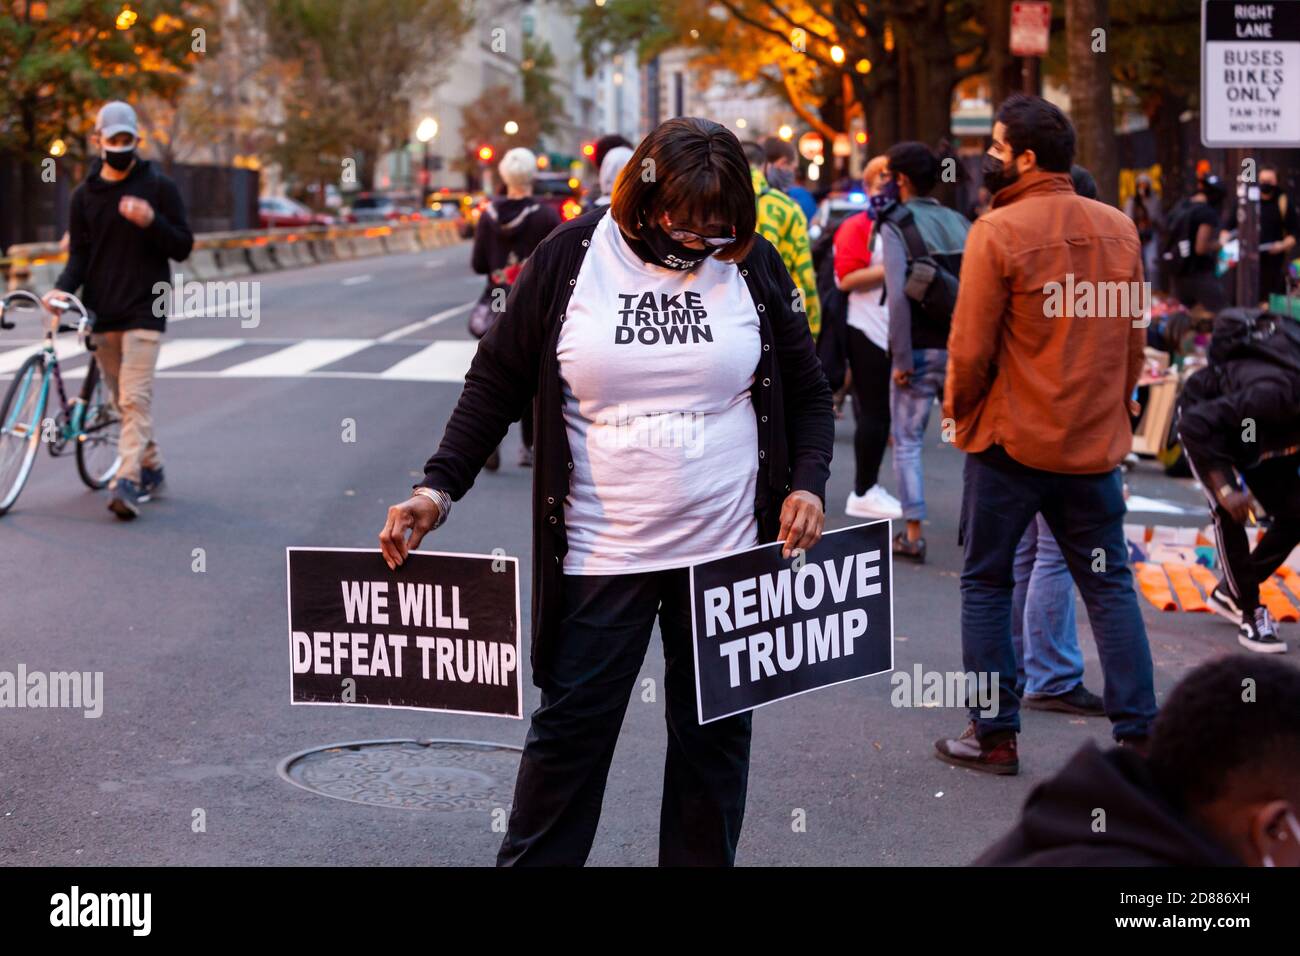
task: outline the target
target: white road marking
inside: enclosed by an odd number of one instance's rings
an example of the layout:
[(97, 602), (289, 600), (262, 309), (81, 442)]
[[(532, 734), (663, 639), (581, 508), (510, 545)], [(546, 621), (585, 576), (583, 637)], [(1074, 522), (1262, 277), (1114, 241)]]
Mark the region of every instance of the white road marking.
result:
[(478, 299), (475, 299), (458, 306), (451, 307), (422, 320), (404, 326), (380, 336), (377, 341), (382, 342), (391, 342), (423, 329), (437, 324), (457, 314), (469, 310)]
[(463, 379), (477, 349), (478, 341), (444, 340), (435, 342), (395, 364), (381, 374), (380, 378), (406, 380), (455, 382)]
[(1127, 510), (1131, 512), (1184, 515), (1197, 513), (1199, 512), (1164, 500), (1137, 495), (1131, 495), (1126, 502)]
[(163, 342), (155, 369), (162, 370), (204, 359), (244, 344), (248, 340), (223, 338), (214, 339), (204, 338), (168, 340)]
[(371, 346), (374, 341), (369, 339), (308, 339), (267, 355), (224, 369), (220, 373), (222, 377), (290, 377), (301, 375), (337, 361)]
[(350, 277), (342, 280), (342, 285), (347, 286), (353, 286), (363, 284), (371, 281), (372, 277), (369, 273), (364, 275)]
[[(16, 372), (30, 356), (37, 353), (40, 348), (39, 342), (36, 346), (17, 348), (0, 353), (0, 374), (8, 374)], [(57, 338), (55, 342), (56, 355), (61, 360), (66, 360), (85, 353), (85, 349), (76, 338), (68, 336)]]

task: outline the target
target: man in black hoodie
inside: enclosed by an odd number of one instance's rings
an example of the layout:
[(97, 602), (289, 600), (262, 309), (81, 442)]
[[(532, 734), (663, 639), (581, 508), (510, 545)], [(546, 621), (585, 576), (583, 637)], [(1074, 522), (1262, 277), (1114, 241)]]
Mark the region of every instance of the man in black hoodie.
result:
[(1234, 654), (1199, 665), (1174, 688), (1156, 720), (1148, 759), (1131, 748), (1119, 747), (1104, 752), (1091, 742), (1083, 746), (1059, 773), (1033, 790), (1014, 829), (977, 858), (975, 865), (1024, 866), (1300, 866), (1300, 671), (1276, 659)]
[(124, 101), (107, 103), (98, 113), (92, 142), (102, 153), (71, 197), (68, 262), (46, 300), (57, 299), (60, 292), (77, 293), (94, 316), (95, 358), (121, 417), (120, 465), (112, 483), (109, 507), (121, 520), (134, 519), (139, 513), (139, 504), (159, 491), (163, 482), (162, 460), (153, 435), (152, 399), (154, 370), (165, 325), (170, 262), (186, 260), (194, 243), (177, 186), (150, 161), (137, 158), (138, 126), (134, 109)]

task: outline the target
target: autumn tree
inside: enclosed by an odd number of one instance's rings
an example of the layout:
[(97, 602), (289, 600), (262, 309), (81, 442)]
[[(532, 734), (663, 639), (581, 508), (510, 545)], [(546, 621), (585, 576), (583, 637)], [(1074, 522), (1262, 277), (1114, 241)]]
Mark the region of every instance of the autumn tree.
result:
[(218, 40), (212, 3), (195, 0), (140, 0), (127, 6), (115, 0), (87, 0), (80, 2), (10, 0), (0, 5), (0, 150), (18, 159), (20, 203), (17, 212), (17, 236), (35, 236), (41, 203), (49, 184), (42, 167), (56, 141), (62, 141), (69, 160), (85, 160), (88, 139), (98, 107), (111, 98), (135, 101), (146, 95), (174, 97), (201, 56), (215, 51)]

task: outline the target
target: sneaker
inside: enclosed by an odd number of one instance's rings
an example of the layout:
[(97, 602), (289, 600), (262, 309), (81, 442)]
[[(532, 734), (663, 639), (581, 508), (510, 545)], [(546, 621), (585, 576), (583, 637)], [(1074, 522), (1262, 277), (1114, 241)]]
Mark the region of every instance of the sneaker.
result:
[(915, 541), (908, 540), (904, 531), (894, 536), (892, 548), (893, 554), (920, 563), (925, 563), (926, 553), (926, 543), (924, 538), (920, 538)]
[(532, 448), (525, 446), (521, 446), (518, 461), (519, 466), (523, 468), (529, 468), (533, 467), (534, 461), (534, 454)]
[(1243, 619), (1239, 628), (1238, 637), (1239, 644), (1249, 650), (1259, 653), (1286, 653), (1287, 645), (1277, 637), (1275, 625), (1270, 612), (1266, 607), (1261, 606), (1254, 609), (1253, 615)]
[(1028, 709), (1059, 712), (1083, 716), (1104, 716), (1105, 712), (1102, 698), (1088, 690), (1080, 683), (1074, 688), (1062, 694), (1054, 695), (1029, 695), (1024, 698), (1024, 706)]
[(903, 516), (900, 502), (891, 495), (881, 485), (876, 484), (863, 495), (850, 492), (845, 507), (847, 516), (868, 518), (899, 519)]
[(162, 467), (156, 468), (143, 467), (141, 471), (141, 481), (137, 498), (138, 502), (142, 503), (150, 501), (155, 496), (161, 493), (165, 486), (164, 473)]
[(1225, 586), (1226, 582), (1220, 581), (1207, 597), (1206, 603), (1210, 609), (1239, 627), (1242, 623), (1243, 617), (1240, 607), (1235, 599)]
[(938, 740), (935, 744), (938, 758), (950, 764), (999, 775), (1016, 775), (1019, 769), (1016, 732), (1010, 731), (993, 732), (986, 740), (980, 740), (976, 735), (976, 723), (972, 720), (959, 738)]
[(129, 479), (118, 479), (113, 487), (107, 507), (121, 520), (132, 520), (140, 514), (139, 501), (139, 493), (137, 485)]

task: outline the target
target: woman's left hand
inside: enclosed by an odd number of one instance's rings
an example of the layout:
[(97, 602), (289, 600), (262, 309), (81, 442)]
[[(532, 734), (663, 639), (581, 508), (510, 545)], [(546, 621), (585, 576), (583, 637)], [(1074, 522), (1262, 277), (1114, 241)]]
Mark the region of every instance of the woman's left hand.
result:
[(824, 525), (824, 512), (820, 497), (808, 491), (794, 491), (787, 496), (782, 507), (778, 540), (784, 541), (783, 558), (790, 558), (795, 550), (810, 550), (820, 539)]

